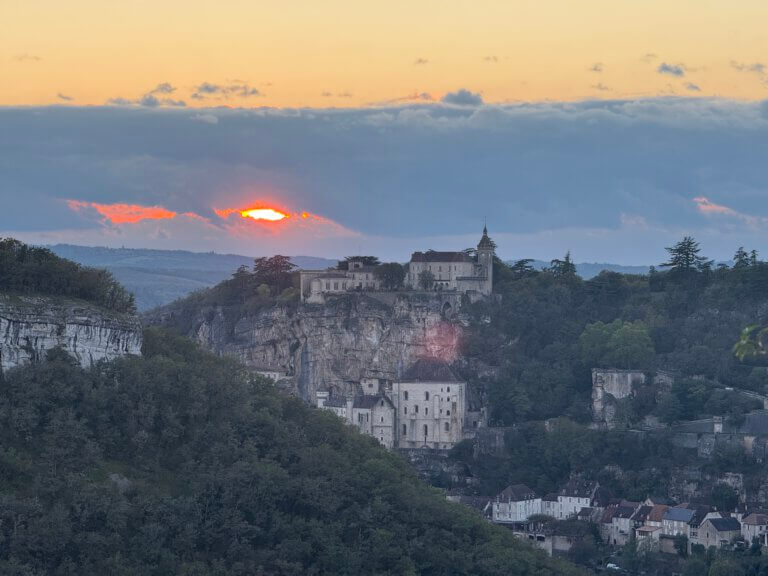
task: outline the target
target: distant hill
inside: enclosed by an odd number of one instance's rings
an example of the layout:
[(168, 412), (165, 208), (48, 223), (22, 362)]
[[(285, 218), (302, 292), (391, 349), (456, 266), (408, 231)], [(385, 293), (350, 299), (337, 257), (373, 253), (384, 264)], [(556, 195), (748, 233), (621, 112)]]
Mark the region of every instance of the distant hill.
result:
[[(607, 263), (576, 263), (577, 272), (582, 278), (587, 279), (593, 278), (603, 271), (608, 271), (626, 274), (647, 274), (651, 266), (631, 266)], [(541, 269), (551, 266), (550, 262), (538, 260), (533, 260), (531, 264), (537, 269)], [(515, 260), (507, 260), (507, 264), (514, 264)]]
[[(213, 286), (227, 278), (241, 265), (252, 266), (254, 257), (231, 254), (219, 254), (212, 252), (200, 253), (178, 250), (167, 250), (91, 247), (63, 244), (48, 246), (55, 254), (87, 266), (105, 268), (110, 271), (119, 282), (135, 295), (137, 306), (142, 311), (167, 304), (194, 291)], [(305, 269), (321, 269), (336, 265), (337, 260), (304, 256), (295, 256), (290, 259), (297, 267)]]

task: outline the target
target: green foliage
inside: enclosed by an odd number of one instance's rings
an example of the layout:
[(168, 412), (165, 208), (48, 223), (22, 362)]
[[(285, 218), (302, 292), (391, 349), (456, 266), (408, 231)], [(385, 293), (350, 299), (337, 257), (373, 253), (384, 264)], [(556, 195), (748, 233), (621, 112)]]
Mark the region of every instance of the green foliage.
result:
[(379, 279), (385, 288), (390, 290), (402, 287), (406, 273), (404, 266), (396, 262), (382, 264), (375, 269), (374, 274), (377, 279)]
[(718, 511), (731, 513), (736, 507), (738, 503), (738, 495), (734, 489), (725, 484), (716, 484), (712, 490), (712, 501)]
[(430, 290), (433, 286), (435, 281), (435, 277), (433, 273), (429, 270), (422, 270), (418, 276), (418, 285), (424, 290)]
[(647, 325), (643, 321), (625, 322), (618, 319), (609, 324), (598, 322), (586, 326), (579, 339), (579, 343), (583, 359), (596, 367), (616, 367), (626, 369), (648, 369), (652, 363), (655, 352)]
[(376, 266), (380, 264), (378, 257), (374, 256), (348, 256), (343, 260), (338, 262), (337, 269), (342, 270), (348, 270), (350, 261), (355, 260), (361, 261), (364, 266)]
[(188, 340), (150, 329), (145, 336), (143, 358), (125, 358), (86, 372), (61, 351), (52, 351), (45, 363), (9, 372), (0, 393), (0, 573), (40, 576), (44, 574), (197, 575), (401, 574), (492, 575), (575, 574), (575, 570), (516, 541), (508, 531), (489, 524), (474, 513), (450, 502), (418, 480), (404, 460), (380, 447), (375, 440), (355, 433), (332, 415), (281, 393), (263, 379), (250, 378), (239, 364), (204, 352)]
[(133, 295), (127, 292), (106, 270), (84, 267), (55, 255), (52, 251), (45, 248), (33, 247), (11, 238), (0, 238), (0, 291), (20, 292), (26, 294), (38, 294), (76, 298), (88, 301), (110, 310), (122, 313), (135, 313), (136, 309)]

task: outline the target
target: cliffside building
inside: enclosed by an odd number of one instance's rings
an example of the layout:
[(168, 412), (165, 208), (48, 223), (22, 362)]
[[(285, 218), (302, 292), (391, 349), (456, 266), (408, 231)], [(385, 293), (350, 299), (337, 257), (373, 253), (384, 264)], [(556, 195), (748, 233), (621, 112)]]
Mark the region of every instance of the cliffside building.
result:
[[(405, 287), (412, 290), (423, 290), (420, 280), (423, 272), (432, 273), (433, 282), (429, 289), (452, 291), (465, 293), (474, 292), (485, 295), (491, 294), (493, 279), (493, 261), (495, 246), (485, 226), (475, 256), (462, 252), (440, 252), (436, 251), (414, 252), (408, 265), (404, 282)], [(367, 265), (362, 258), (349, 259), (348, 270), (329, 269), (325, 270), (301, 270), (300, 275), (300, 287), (301, 301), (309, 303), (323, 303), (326, 295), (340, 294), (357, 291), (377, 291), (382, 289), (382, 283), (376, 273), (377, 266)]]
[(396, 447), (401, 448), (419, 448), (450, 449), (458, 442), (463, 439), (464, 427), (466, 383), (459, 380), (445, 363), (430, 359), (420, 359), (410, 368), (400, 380), (393, 383), (392, 397), (396, 415)]
[(421, 289), (420, 280), (423, 273), (427, 272), (431, 273), (434, 280), (433, 288), (437, 289), (464, 292), (474, 291), (485, 295), (491, 294), (493, 279), (493, 259), (495, 247), (487, 232), (487, 227), (484, 227), (482, 236), (477, 248), (476, 256), (472, 256), (464, 252), (440, 252), (436, 251), (414, 252), (411, 258), (405, 280), (405, 285), (413, 289)]

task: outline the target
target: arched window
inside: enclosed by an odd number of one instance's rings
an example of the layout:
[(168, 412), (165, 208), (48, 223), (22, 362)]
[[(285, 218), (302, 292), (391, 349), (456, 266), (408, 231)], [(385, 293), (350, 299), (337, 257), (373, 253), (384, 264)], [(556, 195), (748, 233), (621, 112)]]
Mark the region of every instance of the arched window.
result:
[(403, 392), (403, 399), (407, 401), (409, 399), (408, 396), (408, 392), (409, 391), (405, 390)]
[(407, 435), (407, 426), (408, 425), (404, 424), (402, 426), (402, 435), (405, 436)]
[(426, 423), (423, 428), (424, 432), (424, 434), (425, 440), (428, 436), (428, 426)]
[(404, 411), (404, 414), (407, 414), (408, 412), (408, 407), (406, 406), (403, 407)]
[(425, 391), (425, 400), (428, 401), (429, 401), (430, 397), (429, 391)]

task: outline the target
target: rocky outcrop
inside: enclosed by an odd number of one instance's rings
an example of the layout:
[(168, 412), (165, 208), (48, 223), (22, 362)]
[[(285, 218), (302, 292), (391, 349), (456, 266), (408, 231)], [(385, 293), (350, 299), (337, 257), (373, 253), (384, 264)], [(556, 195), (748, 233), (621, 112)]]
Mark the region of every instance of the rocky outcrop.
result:
[(200, 310), (192, 335), (206, 348), (219, 354), (235, 357), (254, 370), (278, 370), (288, 376), (280, 383), (292, 386), (297, 394), (309, 401), (313, 401), (316, 390), (328, 390), (341, 395), (355, 391), (362, 377), (397, 378), (419, 357), (438, 357), (452, 364), (458, 359), (464, 322), (459, 313), (461, 295), (454, 294), (440, 295), (383, 293), (379, 294), (352, 294), (329, 297), (325, 305), (285, 305), (272, 307), (230, 323), (220, 309)]
[(0, 370), (3, 371), (44, 358), (46, 351), (60, 346), (78, 360), (82, 366), (87, 367), (102, 359), (110, 359), (129, 354), (140, 354), (142, 339), (141, 324), (136, 316), (112, 313), (87, 303), (37, 296), (13, 296), (0, 294)]

